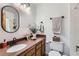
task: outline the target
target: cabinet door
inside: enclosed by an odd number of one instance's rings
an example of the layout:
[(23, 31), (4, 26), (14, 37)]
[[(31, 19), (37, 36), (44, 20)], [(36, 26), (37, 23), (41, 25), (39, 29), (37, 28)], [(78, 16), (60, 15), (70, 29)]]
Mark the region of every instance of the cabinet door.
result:
[(42, 56), (46, 55), (45, 54), (45, 47), (46, 46), (42, 45)]
[(42, 42), (38, 42), (36, 45), (36, 56), (41, 56), (43, 54), (41, 54)]
[(45, 54), (45, 40), (43, 40), (42, 43), (42, 56), (46, 55)]
[(36, 52), (36, 56), (41, 56), (41, 48), (39, 48)]

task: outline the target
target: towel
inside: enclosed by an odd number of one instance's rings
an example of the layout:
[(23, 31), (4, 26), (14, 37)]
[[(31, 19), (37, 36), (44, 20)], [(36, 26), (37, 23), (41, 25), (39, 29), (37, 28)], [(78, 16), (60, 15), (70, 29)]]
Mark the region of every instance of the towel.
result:
[(53, 23), (53, 33), (56, 34), (60, 34), (61, 32), (62, 22), (62, 18), (60, 17), (54, 17), (52, 21)]

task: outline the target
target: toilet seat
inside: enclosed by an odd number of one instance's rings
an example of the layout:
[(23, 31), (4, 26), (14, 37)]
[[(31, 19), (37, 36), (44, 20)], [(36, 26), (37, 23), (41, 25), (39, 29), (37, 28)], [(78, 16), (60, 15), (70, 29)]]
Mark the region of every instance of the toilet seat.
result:
[(61, 56), (61, 54), (59, 52), (55, 51), (50, 51), (48, 55), (51, 56)]

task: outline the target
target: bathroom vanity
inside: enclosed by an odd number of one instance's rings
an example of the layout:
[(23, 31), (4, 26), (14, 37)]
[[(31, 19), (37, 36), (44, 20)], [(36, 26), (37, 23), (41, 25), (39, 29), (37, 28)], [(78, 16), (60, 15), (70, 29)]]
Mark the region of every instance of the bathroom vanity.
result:
[(45, 35), (38, 35), (36, 39), (37, 40), (29, 40), (31, 39), (26, 40), (22, 40), (16, 43), (19, 44), (23, 44), (21, 43), (26, 44), (28, 45), (23, 49), (19, 50), (20, 51), (10, 53), (6, 52), (8, 48), (9, 50), (10, 47), (0, 49), (0, 56), (44, 56), (45, 54)]
[[(21, 56), (41, 56), (45, 55), (45, 39), (41, 38), (37, 40), (41, 40), (37, 42), (35, 42), (35, 44), (27, 49), (18, 55)], [(31, 41), (28, 42), (31, 43)]]

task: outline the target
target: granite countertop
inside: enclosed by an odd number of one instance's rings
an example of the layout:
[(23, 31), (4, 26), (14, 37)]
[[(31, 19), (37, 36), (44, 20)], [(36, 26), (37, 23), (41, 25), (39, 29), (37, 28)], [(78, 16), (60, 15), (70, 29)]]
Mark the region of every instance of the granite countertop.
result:
[(28, 46), (23, 49), (19, 51), (12, 53), (8, 53), (6, 52), (8, 48), (11, 48), (9, 47), (0, 49), (0, 56), (16, 56), (20, 54), (31, 47), (45, 38), (46, 37), (40, 37), (35, 40), (29, 40), (31, 39), (27, 40), (23, 40), (16, 43), (19, 44), (23, 44), (21, 43), (26, 44), (28, 44), (26, 45)]

